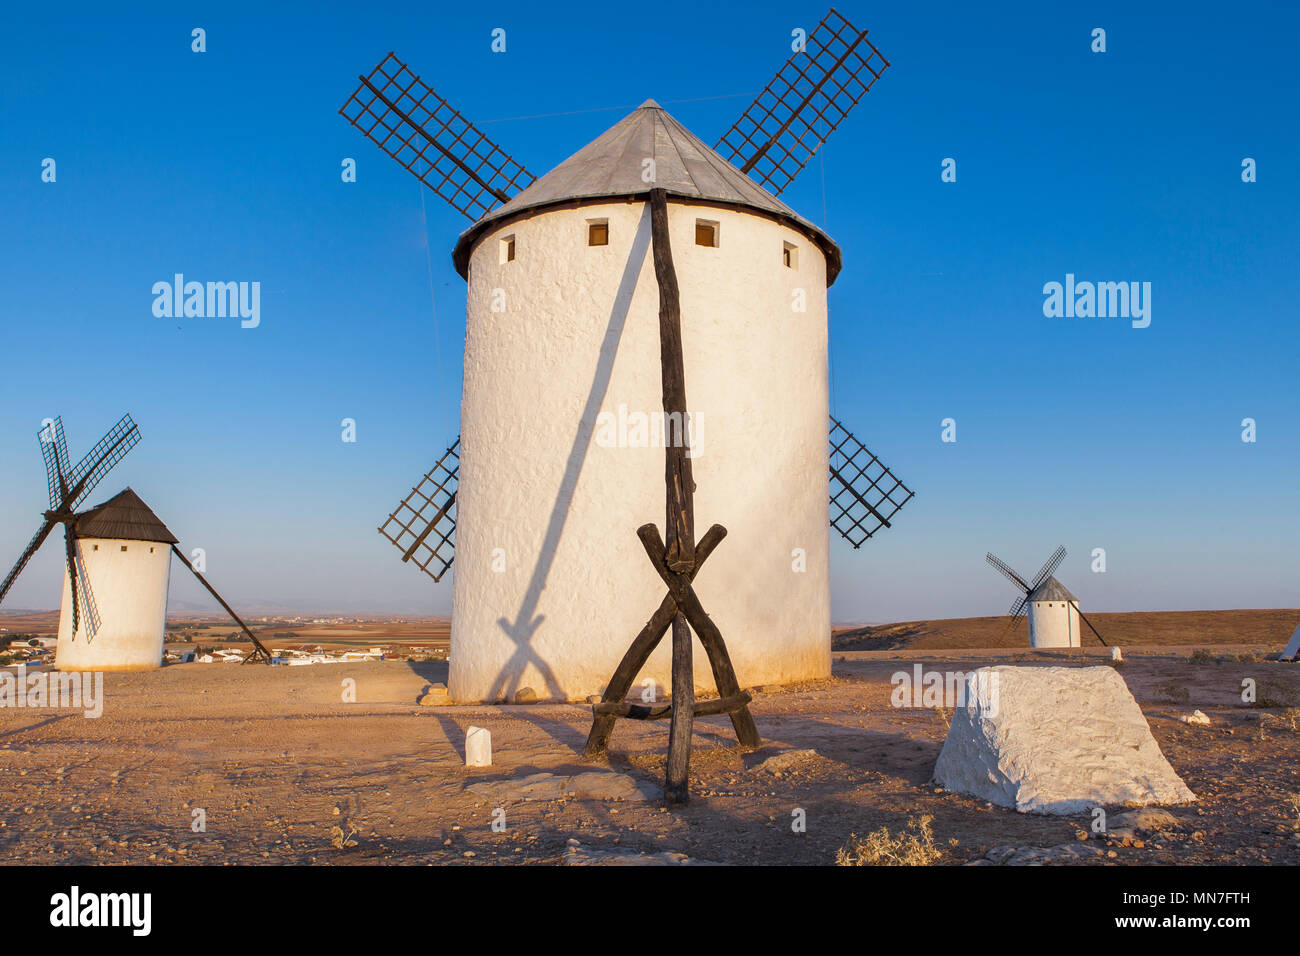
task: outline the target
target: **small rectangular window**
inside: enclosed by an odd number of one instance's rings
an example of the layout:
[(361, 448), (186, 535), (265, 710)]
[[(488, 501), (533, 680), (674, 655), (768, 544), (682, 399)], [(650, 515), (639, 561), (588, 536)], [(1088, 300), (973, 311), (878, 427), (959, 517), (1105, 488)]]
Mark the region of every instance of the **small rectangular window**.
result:
[(604, 246), (608, 245), (609, 233), (608, 220), (588, 220), (588, 246)]
[(712, 221), (697, 219), (695, 229), (695, 243), (700, 246), (719, 247), (719, 223)]
[(503, 264), (507, 262), (515, 261), (515, 237), (511, 235), (500, 240), (500, 251), (499, 262)]
[(783, 263), (787, 268), (798, 269), (798, 248), (793, 244), (784, 241), (783, 246)]

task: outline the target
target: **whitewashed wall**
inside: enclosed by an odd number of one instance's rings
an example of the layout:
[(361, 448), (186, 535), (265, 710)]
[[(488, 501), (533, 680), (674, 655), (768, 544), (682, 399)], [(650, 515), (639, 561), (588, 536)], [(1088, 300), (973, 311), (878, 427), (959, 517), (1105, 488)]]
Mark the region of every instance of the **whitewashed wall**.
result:
[(1031, 602), (1029, 612), (1030, 643), (1032, 648), (1071, 647), (1081, 646), (1080, 622), (1076, 602), (1051, 601), (1049, 602)]
[(60, 670), (123, 670), (156, 668), (161, 666), (171, 551), (167, 543), (132, 540), (81, 538), (80, 542), (83, 559), (102, 623), (92, 639), (86, 635), (87, 617), (82, 607), (78, 632), (73, 636), (70, 589), (66, 568), (55, 666)]
[[(511, 699), (518, 687), (531, 687), (542, 698), (578, 699), (601, 691), (622, 655), (666, 593), (634, 533), (638, 525), (665, 522), (663, 447), (602, 447), (597, 426), (599, 412), (662, 413), (657, 300), (647, 205), (618, 203), (554, 211), (506, 225), (481, 239), (470, 259), (449, 692), (456, 701)], [(715, 521), (730, 531), (695, 582), (704, 606), (723, 632), (742, 686), (823, 677), (830, 672), (826, 281), (824, 256), (804, 235), (772, 221), (737, 211), (669, 204), (669, 224), (681, 299), (688, 407), (699, 419), (695, 509), (697, 539)], [(670, 640), (665, 639), (642, 673), (666, 692), (670, 684)], [(696, 218), (720, 222), (720, 247), (696, 246)], [(608, 218), (609, 246), (587, 246), (587, 223)], [(706, 656), (696, 642), (696, 686), (714, 687)], [(798, 246), (798, 269), (783, 266), (782, 242)], [(501, 238), (515, 236), (515, 261), (501, 263)], [(806, 312), (791, 309), (795, 289), (806, 295)], [(806, 571), (793, 571), (796, 548), (805, 554)]]

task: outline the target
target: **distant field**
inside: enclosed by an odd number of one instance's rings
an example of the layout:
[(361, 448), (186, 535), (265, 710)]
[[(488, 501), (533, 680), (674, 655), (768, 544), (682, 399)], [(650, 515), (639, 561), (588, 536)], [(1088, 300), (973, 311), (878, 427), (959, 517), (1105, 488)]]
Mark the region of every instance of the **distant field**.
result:
[(4, 636), (15, 633), (27, 633), (42, 636), (57, 636), (59, 611), (12, 612), (0, 611), (0, 626), (7, 629)]
[[(1087, 615), (1110, 644), (1124, 646), (1269, 645), (1284, 646), (1300, 621), (1300, 609), (1245, 609), (1239, 610), (1097, 613)], [(833, 629), (833, 647), (837, 650), (930, 650), (1028, 647), (1027, 623), (1022, 618), (1013, 631), (1007, 632), (1007, 616), (916, 621), (865, 627)], [(450, 622), (444, 618), (388, 620), (376, 618), (360, 624), (352, 620), (335, 624), (296, 623), (280, 619), (266, 624), (248, 622), (258, 638), (278, 646), (317, 645), (340, 648), (399, 645), (445, 648), (449, 643)], [(221, 643), (239, 631), (232, 621), (211, 616), (190, 614), (168, 618), (168, 644), (192, 638), (193, 643)], [(58, 611), (11, 613), (0, 612), (0, 625), (10, 632), (52, 636), (57, 633)], [(1084, 627), (1085, 646), (1099, 645), (1095, 636)]]
[[(1121, 646), (1218, 645), (1276, 645), (1280, 651), (1300, 622), (1300, 609), (1245, 609), (1231, 610), (1104, 613), (1086, 613), (1108, 644)], [(1007, 631), (1007, 616), (920, 621), (853, 628), (836, 628), (833, 633), (834, 650), (912, 650), (1028, 647), (1027, 623), (1022, 617), (1013, 631)], [(1084, 646), (1101, 646), (1094, 634), (1084, 625)]]
[[(250, 620), (245, 621), (258, 639), (284, 647), (300, 644), (345, 647), (366, 647), (376, 645), (400, 645), (445, 647), (449, 642), (449, 621), (444, 618), (404, 618), (397, 620), (374, 618), (360, 622), (349, 620), (336, 624), (305, 623), (276, 618), (267, 623)], [(212, 615), (180, 614), (169, 616), (167, 622), (167, 642), (219, 643), (242, 636), (237, 625), (227, 617)], [(0, 626), (7, 629), (4, 635), (19, 633), (52, 636), (57, 634), (59, 612), (53, 611), (10, 613), (0, 611)]]

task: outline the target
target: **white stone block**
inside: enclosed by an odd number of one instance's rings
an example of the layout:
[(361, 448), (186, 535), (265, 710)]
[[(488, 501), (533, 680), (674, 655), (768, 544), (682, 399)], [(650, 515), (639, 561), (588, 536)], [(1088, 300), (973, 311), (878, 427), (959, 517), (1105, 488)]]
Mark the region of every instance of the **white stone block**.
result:
[(955, 709), (947, 738), (936, 765), (933, 779), (942, 787), (1025, 812), (1056, 814), (1080, 813), (1099, 805), (1181, 804), (1197, 799), (1162, 754), (1139, 707), (1120, 674), (1112, 667), (1047, 667), (999, 666), (981, 669), (967, 675), (965, 704)]
[(491, 732), (484, 728), (471, 726), (467, 731), (466, 740), (466, 767), (490, 767), (492, 763)]

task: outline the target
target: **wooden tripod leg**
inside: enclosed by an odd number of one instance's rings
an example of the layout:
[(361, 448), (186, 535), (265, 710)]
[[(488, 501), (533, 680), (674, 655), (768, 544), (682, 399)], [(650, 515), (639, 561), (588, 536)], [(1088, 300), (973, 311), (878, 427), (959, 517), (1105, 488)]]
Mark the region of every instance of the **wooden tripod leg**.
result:
[[(724, 698), (739, 695), (741, 690), (721, 633), (708, 616), (691, 588), (686, 593), (682, 611), (698, 635), (708, 657), (719, 696)], [(752, 749), (761, 746), (761, 739), (747, 704), (730, 715), (739, 742), (743, 747)]]
[(665, 789), (666, 800), (671, 804), (683, 804), (689, 800), (688, 776), (694, 712), (694, 686), (691, 630), (685, 617), (679, 613), (673, 620), (672, 659), (672, 705)]
[[(677, 604), (671, 595), (666, 595), (659, 607), (628, 649), (609, 682), (602, 697), (604, 702), (623, 702), (637, 675), (677, 615)], [(584, 751), (584, 756), (593, 757), (604, 753), (616, 721), (616, 717), (605, 715), (596, 715)]]
[[(621, 703), (630, 689), (638, 673), (671, 624), (678, 611), (676, 602), (671, 593), (664, 598), (659, 607), (625, 654), (605, 690), (602, 700), (608, 703)], [(584, 751), (584, 756), (593, 757), (605, 753), (617, 717), (596, 714)], [(709, 556), (727, 534), (725, 527), (714, 524), (701, 539), (695, 549), (696, 564), (689, 576), (692, 580)], [(662, 563), (663, 545), (656, 527), (652, 523), (641, 526), (637, 532), (657, 567)]]

